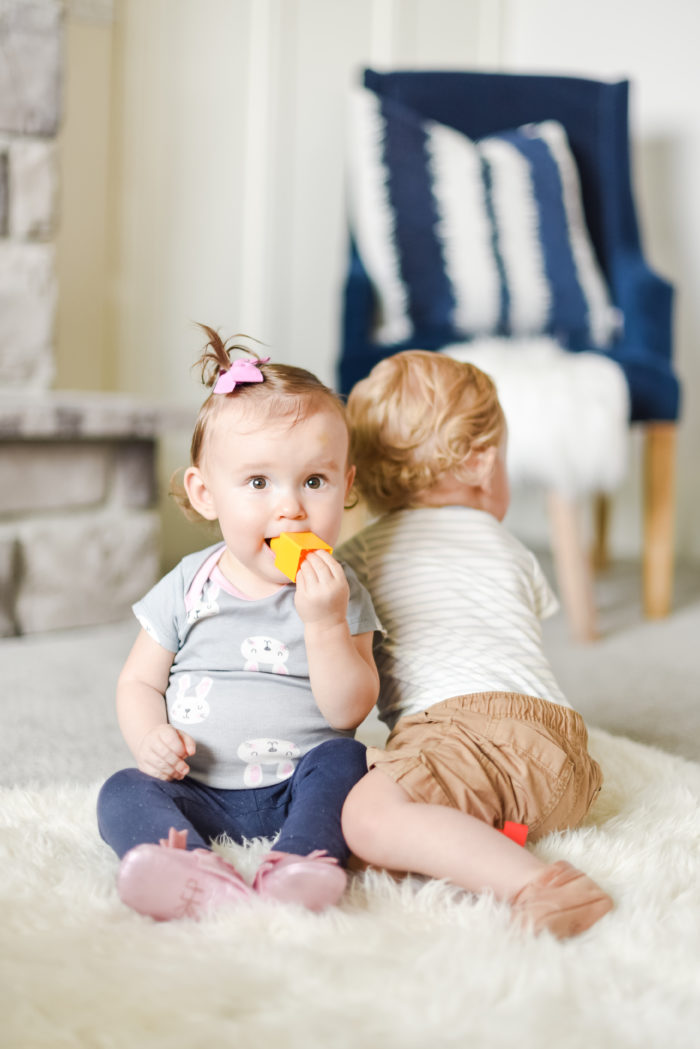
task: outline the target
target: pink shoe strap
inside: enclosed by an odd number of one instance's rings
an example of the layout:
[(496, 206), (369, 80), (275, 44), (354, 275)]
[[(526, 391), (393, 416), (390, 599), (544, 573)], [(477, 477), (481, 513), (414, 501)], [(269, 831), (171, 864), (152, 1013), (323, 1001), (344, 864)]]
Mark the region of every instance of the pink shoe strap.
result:
[(196, 866), (202, 870), (232, 884), (244, 891), (246, 895), (250, 894), (250, 889), (235, 869), (220, 856), (210, 850), (202, 849), (195, 849), (190, 853), (195, 859)]
[(176, 830), (174, 827), (170, 827), (167, 839), (161, 838), (159, 844), (164, 847), (179, 849), (186, 849), (188, 833), (187, 829), (180, 831)]
[(335, 857), (329, 856), (325, 850), (315, 850), (305, 856), (272, 850), (264, 857), (256, 874), (255, 883), (257, 883), (259, 878), (273, 869), (287, 865), (291, 863), (311, 861), (315, 863), (322, 863), (330, 865), (337, 865), (338, 861)]
[[(247, 893), (251, 891), (236, 870), (219, 855), (208, 849), (199, 848), (189, 851), (196, 866), (205, 872), (236, 885)], [(167, 849), (186, 850), (188, 833), (187, 829), (179, 831), (171, 826), (167, 839), (160, 839), (160, 846)]]

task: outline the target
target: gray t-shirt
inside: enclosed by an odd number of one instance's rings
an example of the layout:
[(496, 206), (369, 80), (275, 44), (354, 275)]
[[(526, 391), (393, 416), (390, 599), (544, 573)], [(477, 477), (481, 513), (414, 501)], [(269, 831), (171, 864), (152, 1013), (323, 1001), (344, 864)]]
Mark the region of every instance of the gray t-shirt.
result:
[[(326, 721), (312, 696), (304, 639), (304, 627), (294, 605), (295, 586), (290, 583), (268, 597), (253, 601), (238, 593), (216, 567), (225, 545), (219, 544), (186, 557), (133, 606), (135, 615), (148, 634), (175, 656), (165, 697), (169, 722), (194, 737), (198, 749), (189, 761), (192, 777), (213, 787), (235, 789), (269, 786), (290, 777), (299, 759), (313, 747), (329, 739), (355, 734), (334, 730)], [(348, 566), (343, 565), (350, 589), (347, 619), (352, 635), (381, 629), (368, 593)]]

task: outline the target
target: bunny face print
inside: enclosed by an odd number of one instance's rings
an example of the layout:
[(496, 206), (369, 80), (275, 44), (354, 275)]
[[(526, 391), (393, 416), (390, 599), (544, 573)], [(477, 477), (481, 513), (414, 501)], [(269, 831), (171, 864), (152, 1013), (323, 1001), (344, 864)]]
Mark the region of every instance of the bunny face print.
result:
[(192, 624), (205, 617), (216, 615), (219, 613), (218, 596), (219, 598), (220, 588), (210, 580), (206, 582), (198, 599), (189, 610), (187, 616), (187, 623)]
[(284, 643), (273, 638), (262, 636), (253, 636), (245, 639), (241, 646), (241, 651), (245, 660), (244, 670), (252, 671), (266, 670), (276, 674), (289, 674), (285, 664), (289, 657), (289, 649)]
[(299, 747), (291, 741), (267, 738), (246, 740), (238, 746), (238, 756), (246, 765), (244, 772), (244, 781), (247, 786), (255, 787), (260, 785), (263, 779), (265, 765), (270, 766), (277, 780), (280, 781), (291, 777), (295, 767), (293, 759), (297, 759), (300, 754)]
[(213, 683), (211, 677), (204, 677), (192, 688), (190, 674), (179, 675), (176, 698), (171, 703), (169, 709), (170, 720), (184, 725), (198, 724), (206, 720), (210, 713), (210, 706), (206, 699)]

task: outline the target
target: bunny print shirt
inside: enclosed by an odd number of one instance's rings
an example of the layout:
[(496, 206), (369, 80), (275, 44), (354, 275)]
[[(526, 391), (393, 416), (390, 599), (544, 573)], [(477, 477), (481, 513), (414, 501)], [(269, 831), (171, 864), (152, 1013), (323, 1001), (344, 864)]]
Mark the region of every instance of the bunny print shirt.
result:
[[(163, 647), (175, 654), (165, 698), (170, 722), (194, 738), (197, 752), (189, 761), (192, 777), (211, 786), (232, 789), (268, 786), (290, 777), (300, 757), (325, 740), (355, 734), (332, 729), (320, 712), (311, 692), (302, 623), (294, 606), (295, 585), (289, 584), (267, 598), (252, 601), (236, 591), (217, 567), (225, 545), (220, 544), (186, 557), (132, 608), (142, 627)], [(350, 588), (347, 620), (352, 635), (381, 629), (368, 593), (348, 566), (343, 566)]]

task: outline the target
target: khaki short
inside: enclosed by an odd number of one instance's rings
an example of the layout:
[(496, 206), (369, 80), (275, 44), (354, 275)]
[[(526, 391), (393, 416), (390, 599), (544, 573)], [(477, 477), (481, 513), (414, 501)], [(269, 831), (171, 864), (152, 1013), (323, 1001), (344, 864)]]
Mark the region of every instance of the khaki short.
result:
[(587, 731), (582, 717), (572, 709), (537, 698), (511, 693), (493, 692), (454, 697), (434, 705), (421, 713), (400, 719), (388, 738), (385, 749), (367, 748), (368, 768), (378, 767), (404, 789), (414, 801), (450, 806), (475, 816), (500, 829), (506, 820), (528, 824), (530, 843), (552, 831), (576, 827), (582, 822), (602, 786), (602, 770), (587, 752)]

